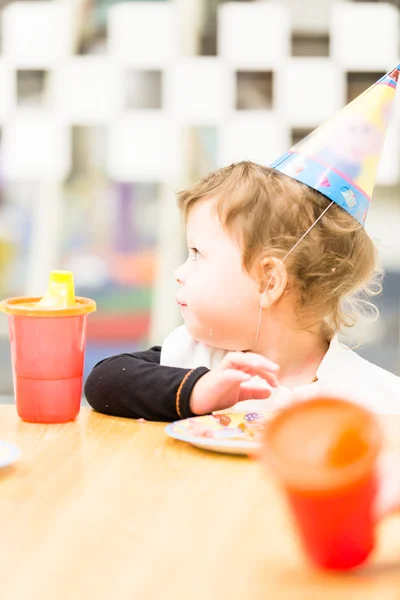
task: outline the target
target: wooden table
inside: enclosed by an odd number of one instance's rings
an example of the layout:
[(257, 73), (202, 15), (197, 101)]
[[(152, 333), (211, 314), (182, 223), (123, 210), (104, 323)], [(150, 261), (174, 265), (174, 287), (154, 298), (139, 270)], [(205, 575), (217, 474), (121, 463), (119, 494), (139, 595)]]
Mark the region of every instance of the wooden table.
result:
[[(257, 463), (248, 459), (207, 453), (167, 438), (162, 424), (138, 423), (134, 421), (108, 417), (83, 409), (77, 422), (61, 425), (36, 425), (20, 422), (13, 406), (0, 406), (0, 438), (18, 444), (23, 452), (20, 462), (0, 472), (0, 596), (2, 600), (250, 600), (267, 599), (322, 600), (329, 599), (392, 600), (400, 598), (400, 517), (391, 517), (380, 527), (378, 549), (369, 566), (355, 574), (337, 576), (315, 572), (305, 561), (299, 548), (280, 494)], [(387, 419), (391, 448), (400, 453), (400, 416)]]

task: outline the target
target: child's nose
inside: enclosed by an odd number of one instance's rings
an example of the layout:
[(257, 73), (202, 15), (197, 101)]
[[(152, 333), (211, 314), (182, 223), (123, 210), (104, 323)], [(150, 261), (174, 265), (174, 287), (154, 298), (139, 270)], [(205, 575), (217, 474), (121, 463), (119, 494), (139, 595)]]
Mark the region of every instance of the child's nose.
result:
[(182, 265), (176, 269), (175, 274), (175, 280), (180, 284), (184, 283), (183, 282), (183, 267)]

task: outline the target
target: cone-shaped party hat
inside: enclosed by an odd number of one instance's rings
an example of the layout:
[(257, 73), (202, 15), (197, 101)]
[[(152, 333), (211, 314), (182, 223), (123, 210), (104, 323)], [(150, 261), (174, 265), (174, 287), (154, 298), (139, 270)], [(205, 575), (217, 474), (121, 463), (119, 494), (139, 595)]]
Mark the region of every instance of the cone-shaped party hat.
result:
[(400, 64), (394, 69), (384, 76), (329, 120), (275, 161), (270, 166), (318, 191), (339, 205), (357, 220), (361, 225), (365, 224), (388, 123), (390, 118), (399, 75)]

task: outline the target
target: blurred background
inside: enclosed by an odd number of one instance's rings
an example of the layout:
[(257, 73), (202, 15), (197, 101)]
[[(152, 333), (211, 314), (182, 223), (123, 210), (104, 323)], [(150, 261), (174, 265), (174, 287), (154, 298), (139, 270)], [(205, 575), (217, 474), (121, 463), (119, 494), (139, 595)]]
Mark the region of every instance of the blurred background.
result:
[[(291, 0), (226, 2), (219, 0), (84, 0), (0, 1), (0, 297), (44, 294), (49, 270), (60, 268), (74, 271), (77, 294), (95, 298), (99, 311), (90, 316), (85, 373), (105, 355), (139, 349), (161, 341), (181, 321), (175, 302), (174, 269), (186, 256), (182, 227), (173, 192), (215, 168), (243, 158), (268, 164), (400, 62), (400, 2), (313, 0)], [(382, 318), (372, 325), (363, 321), (346, 337), (361, 355), (400, 375), (400, 95), (387, 137), (366, 229), (377, 244), (385, 272), (384, 291), (377, 301)], [(13, 394), (6, 317), (0, 315), (0, 395)]]

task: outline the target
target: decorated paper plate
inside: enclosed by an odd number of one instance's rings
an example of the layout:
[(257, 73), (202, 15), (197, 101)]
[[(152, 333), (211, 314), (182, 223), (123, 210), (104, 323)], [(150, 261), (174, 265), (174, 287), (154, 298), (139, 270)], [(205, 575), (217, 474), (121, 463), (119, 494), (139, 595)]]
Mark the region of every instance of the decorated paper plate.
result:
[(15, 445), (5, 441), (0, 441), (0, 468), (6, 467), (10, 465), (18, 459), (21, 453), (20, 449)]
[(263, 424), (274, 417), (274, 412), (220, 413), (196, 417), (174, 422), (166, 426), (166, 433), (172, 438), (186, 442), (200, 448), (216, 452), (243, 455), (248, 455), (253, 453), (260, 447)]

